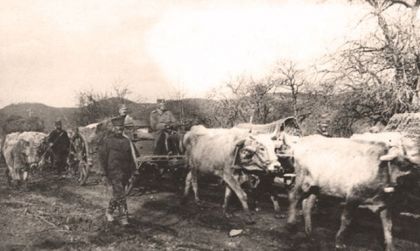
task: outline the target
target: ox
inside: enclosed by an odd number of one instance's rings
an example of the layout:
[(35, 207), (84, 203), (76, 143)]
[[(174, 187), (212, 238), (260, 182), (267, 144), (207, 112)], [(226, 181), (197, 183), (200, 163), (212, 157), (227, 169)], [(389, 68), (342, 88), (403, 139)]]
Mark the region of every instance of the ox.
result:
[(346, 199), (341, 217), (341, 225), (336, 236), (336, 248), (344, 248), (343, 236), (351, 221), (352, 213), (360, 204), (375, 212), (379, 212), (382, 223), (386, 247), (387, 250), (392, 250), (392, 224), (389, 199), (392, 195), (393, 188), (397, 183), (397, 179), (407, 174), (420, 163), (418, 155), (413, 143), (408, 143), (408, 139), (404, 140), (404, 148), (397, 146), (392, 147), (377, 140), (359, 138), (358, 140), (342, 138), (328, 138), (318, 135), (314, 135), (301, 138), (295, 143), (291, 144), (287, 143), (287, 136), (284, 144), (289, 144), (295, 160), (296, 182), (289, 194), (289, 204), (288, 226), (294, 226), (296, 221), (296, 208), (299, 201), (303, 199), (302, 206), (306, 232), (309, 236), (312, 230), (311, 217), (311, 212), (319, 192), (327, 195)]
[(252, 219), (249, 211), (246, 194), (242, 189), (238, 180), (238, 176), (242, 169), (253, 170), (263, 170), (276, 171), (280, 168), (280, 164), (277, 160), (275, 153), (274, 143), (270, 135), (266, 134), (251, 136), (247, 130), (235, 128), (227, 129), (208, 129), (202, 126), (193, 126), (190, 131), (185, 134), (184, 143), (187, 161), (190, 171), (186, 177), (186, 181), (183, 201), (185, 202), (192, 185), (196, 202), (199, 203), (197, 179), (198, 174), (209, 174), (221, 177), (226, 184), (225, 202), (223, 208), (224, 212), (226, 213), (227, 198), (229, 198), (231, 192), (234, 191), (240, 201), (247, 216), (247, 221), (251, 223)]
[(47, 135), (43, 133), (37, 132), (16, 132), (7, 135), (4, 142), (2, 151), (7, 165), (6, 174), (9, 186), (12, 180), (20, 184), (22, 180), (25, 186), (27, 185), (28, 171), (38, 166), (41, 158), (42, 153), (39, 148), (42, 143), (44, 139)]
[[(278, 198), (278, 193), (281, 191), (287, 190), (287, 188), (292, 182), (294, 175), (293, 165), (291, 163), (293, 160), (285, 153), (284, 146), (280, 144), (276, 144), (276, 149), (277, 156), (282, 168), (282, 172), (276, 173), (270, 172), (270, 173), (258, 171), (256, 172), (251, 172), (244, 170), (240, 175), (238, 179), (242, 186), (248, 188), (248, 193), (252, 194), (252, 199), (254, 199), (256, 210), (258, 210), (257, 203), (262, 194), (269, 194), (271, 202), (272, 201), (276, 218), (281, 218), (280, 209)], [(235, 126), (237, 128), (248, 129), (253, 134), (266, 134), (271, 133), (277, 136), (276, 138), (286, 131), (291, 134), (300, 134), (301, 130), (297, 121), (294, 117), (288, 117), (266, 124), (241, 123)], [(225, 197), (225, 208), (228, 205), (230, 194)]]

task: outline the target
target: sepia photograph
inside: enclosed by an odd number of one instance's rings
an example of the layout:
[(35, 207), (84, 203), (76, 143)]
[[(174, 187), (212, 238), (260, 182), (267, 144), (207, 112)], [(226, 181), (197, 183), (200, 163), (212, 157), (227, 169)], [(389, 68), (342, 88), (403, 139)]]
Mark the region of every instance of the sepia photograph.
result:
[(185, 251), (224, 250), (277, 250), (298, 251), (361, 250), (365, 251), (420, 250), (420, 0), (59, 0), (0, 0), (0, 251), (67, 250), (115, 251), (124, 250), (181, 250)]

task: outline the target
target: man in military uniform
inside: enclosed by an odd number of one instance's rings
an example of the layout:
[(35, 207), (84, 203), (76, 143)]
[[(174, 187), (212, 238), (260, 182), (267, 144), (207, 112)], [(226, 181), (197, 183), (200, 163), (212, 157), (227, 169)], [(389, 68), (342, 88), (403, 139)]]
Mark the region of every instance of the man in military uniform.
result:
[(152, 111), (150, 115), (150, 125), (151, 129), (155, 132), (154, 153), (157, 154), (167, 154), (164, 149), (168, 149), (168, 146), (164, 146), (166, 145), (165, 138), (168, 142), (168, 144), (175, 145), (176, 147), (178, 139), (177, 135), (169, 133), (169, 128), (174, 125), (177, 121), (172, 112), (166, 109), (165, 100), (158, 100), (158, 108)]
[(331, 137), (331, 136), (327, 129), (328, 128), (328, 124), (325, 122), (323, 122), (318, 125), (317, 133), (325, 137)]
[(124, 104), (123, 103), (120, 107), (119, 112), (119, 116), (123, 117), (124, 121), (124, 125), (126, 126), (132, 124), (133, 124), (134, 119), (128, 114), (128, 107)]
[(62, 129), (62, 124), (60, 120), (55, 121), (55, 129), (48, 136), (47, 141), (52, 151), (53, 162), (53, 166), (54, 170), (56, 170), (59, 175), (65, 171), (66, 161), (69, 153), (69, 149), (70, 141), (68, 135), (66, 131)]
[(135, 170), (135, 164), (132, 153), (131, 142), (123, 134), (124, 124), (124, 120), (121, 116), (116, 118), (112, 119), (113, 129), (113, 134), (104, 139), (103, 143), (100, 147), (99, 152), (99, 163), (109, 184), (112, 186), (112, 197), (106, 210), (106, 217), (108, 222), (114, 221), (114, 211), (118, 209), (120, 222), (123, 226), (128, 225), (128, 211), (125, 192), (125, 188), (128, 184), (130, 178)]
[(119, 112), (119, 117), (121, 117), (123, 119), (124, 123), (124, 130), (123, 135), (133, 140), (134, 128), (134, 124), (135, 126), (134, 120), (128, 113), (128, 109), (126, 105), (124, 104), (123, 103), (120, 107)]

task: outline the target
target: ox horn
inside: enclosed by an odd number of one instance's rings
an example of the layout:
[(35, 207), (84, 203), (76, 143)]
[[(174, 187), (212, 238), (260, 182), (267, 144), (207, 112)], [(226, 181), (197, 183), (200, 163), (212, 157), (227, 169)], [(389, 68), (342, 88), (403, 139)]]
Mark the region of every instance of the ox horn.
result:
[(387, 154), (380, 156), (379, 160), (380, 159), (382, 161), (390, 161), (396, 158), (397, 156), (398, 158), (398, 150), (394, 147), (392, 147), (388, 152)]
[(245, 150), (249, 151), (250, 152), (255, 153), (257, 149), (255, 148), (257, 147), (253, 146), (247, 145), (249, 146), (245, 146), (244, 149)]
[(252, 126), (253, 119), (253, 115), (250, 116), (250, 121), (249, 122), (250, 126), (249, 133), (252, 133), (253, 125)]

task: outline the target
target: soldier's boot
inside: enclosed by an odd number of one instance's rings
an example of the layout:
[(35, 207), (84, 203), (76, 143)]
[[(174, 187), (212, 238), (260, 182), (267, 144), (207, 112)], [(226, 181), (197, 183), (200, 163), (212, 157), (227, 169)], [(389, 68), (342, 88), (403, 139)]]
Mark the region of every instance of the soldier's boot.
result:
[(105, 213), (107, 221), (109, 222), (113, 222), (114, 220), (113, 214), (115, 210), (116, 206), (117, 206), (115, 201), (111, 199)]
[(129, 225), (128, 218), (127, 216), (122, 216), (120, 220), (120, 224), (123, 226), (128, 226)]
[(106, 213), (105, 214), (107, 221), (108, 222), (113, 222), (114, 220), (114, 218), (111, 210), (110, 209), (106, 209)]
[(120, 224), (123, 226), (127, 226), (129, 225), (128, 218), (128, 212), (127, 205), (126, 201), (123, 201), (121, 205), (119, 207), (119, 211), (121, 216), (120, 220)]

